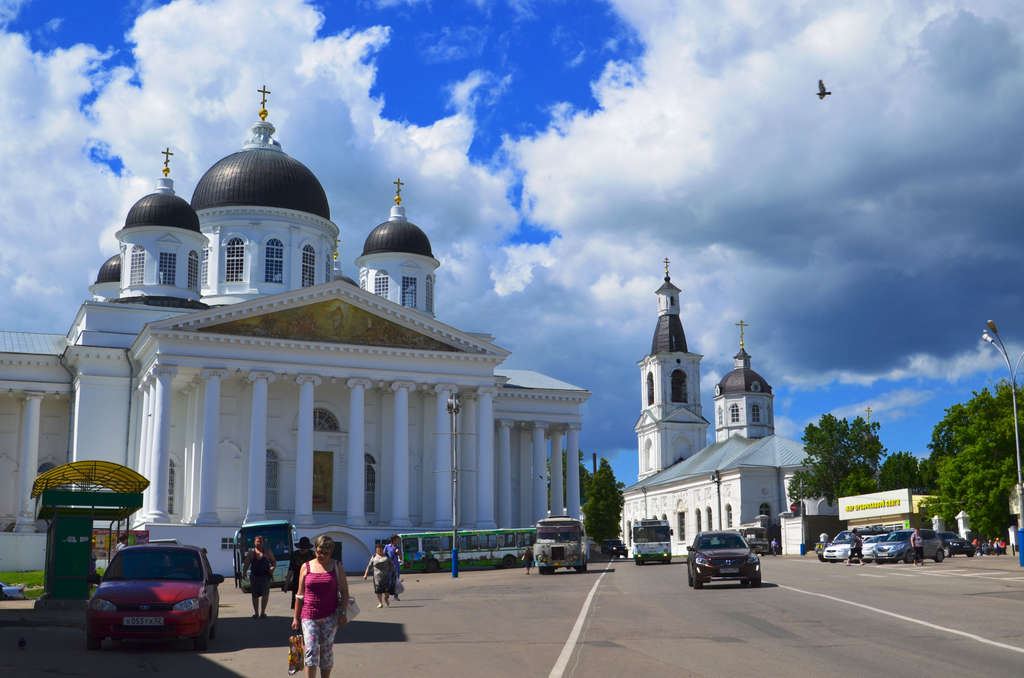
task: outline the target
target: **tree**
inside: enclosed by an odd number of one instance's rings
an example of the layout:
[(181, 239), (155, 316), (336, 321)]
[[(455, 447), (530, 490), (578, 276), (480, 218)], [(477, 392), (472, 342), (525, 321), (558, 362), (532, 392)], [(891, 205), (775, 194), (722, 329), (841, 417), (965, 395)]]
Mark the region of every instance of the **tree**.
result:
[(623, 484), (616, 481), (613, 471), (608, 461), (602, 457), (596, 473), (590, 479), (588, 491), (588, 500), (584, 506), (585, 528), (588, 535), (596, 541), (615, 538), (620, 535), (620, 521), (624, 502), (623, 493)]
[(834, 504), (838, 497), (876, 491), (879, 463), (885, 452), (878, 438), (879, 424), (866, 422), (861, 416), (850, 422), (825, 413), (819, 420), (818, 425), (810, 424), (805, 428), (803, 439), (807, 468), (796, 472), (789, 485), (789, 495), (794, 500), (823, 497)]
[[(933, 496), (922, 505), (929, 515), (940, 515), (949, 524), (954, 524), (956, 515), (962, 510), (969, 515), (973, 530), (986, 537), (1003, 535), (1010, 522), (1008, 500), (1016, 481), (1016, 454), (1010, 386), (1005, 380), (995, 384), (994, 393), (985, 388), (966, 402), (954, 405), (946, 410), (945, 417), (934, 427), (928, 467), (935, 469), (935, 489)], [(1016, 397), (1020, 400), (1022, 393), (1019, 389)]]
[(925, 488), (918, 460), (911, 452), (901, 451), (889, 455), (881, 465), (878, 477), (878, 490), (892, 490), (905, 488), (920, 489)]

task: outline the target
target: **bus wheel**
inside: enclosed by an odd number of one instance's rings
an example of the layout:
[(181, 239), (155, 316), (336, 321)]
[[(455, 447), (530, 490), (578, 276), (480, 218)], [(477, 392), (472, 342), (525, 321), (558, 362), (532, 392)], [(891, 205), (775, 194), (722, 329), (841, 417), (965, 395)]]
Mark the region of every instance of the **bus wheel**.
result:
[(506, 569), (512, 568), (516, 566), (516, 557), (510, 554), (508, 554), (503, 557), (502, 562), (502, 567)]
[(426, 571), (430, 573), (434, 573), (439, 571), (439, 562), (435, 559), (429, 559), (426, 564)]
[(539, 567), (538, 570), (540, 574), (545, 575), (550, 575), (554, 573), (554, 567)]
[(575, 568), (578, 573), (583, 573), (587, 572), (587, 564), (584, 564), (580, 566), (576, 566)]

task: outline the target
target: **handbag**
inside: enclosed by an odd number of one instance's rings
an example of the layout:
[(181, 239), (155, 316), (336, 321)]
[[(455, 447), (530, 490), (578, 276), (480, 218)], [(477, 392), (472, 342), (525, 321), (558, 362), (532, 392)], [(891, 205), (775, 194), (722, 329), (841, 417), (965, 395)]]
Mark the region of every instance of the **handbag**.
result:
[(288, 674), (292, 675), (302, 670), (304, 665), (304, 644), (303, 635), (299, 632), (293, 632), (289, 640)]
[(405, 588), (400, 578), (398, 578), (395, 583), (394, 590), (395, 595), (400, 595), (404, 592)]
[(360, 612), (356, 599), (350, 596), (348, 608), (346, 616), (348, 622), (352, 622), (356, 619)]

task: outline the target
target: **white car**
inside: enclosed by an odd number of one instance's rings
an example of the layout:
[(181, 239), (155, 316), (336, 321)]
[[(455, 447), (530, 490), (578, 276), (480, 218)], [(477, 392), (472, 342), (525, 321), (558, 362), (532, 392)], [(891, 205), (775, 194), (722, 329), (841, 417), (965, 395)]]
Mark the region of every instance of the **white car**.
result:
[(23, 584), (13, 585), (9, 585), (0, 581), (0, 590), (2, 590), (2, 595), (0, 599), (7, 600), (25, 600), (26, 598), (24, 591), (25, 587)]
[(826, 546), (821, 555), (820, 560), (830, 562), (841, 562), (847, 560), (849, 556), (850, 543), (852, 532), (848, 530), (844, 530), (839, 533), (831, 543)]
[(865, 537), (863, 541), (862, 552), (862, 559), (865, 561), (873, 561), (876, 544), (889, 535), (885, 534), (882, 534)]

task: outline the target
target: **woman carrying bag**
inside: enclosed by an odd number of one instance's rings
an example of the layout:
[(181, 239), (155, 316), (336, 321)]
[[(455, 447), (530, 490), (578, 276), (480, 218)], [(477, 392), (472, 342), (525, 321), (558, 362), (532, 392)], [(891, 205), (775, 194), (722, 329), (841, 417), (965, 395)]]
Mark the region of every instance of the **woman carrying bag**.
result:
[(334, 542), (330, 536), (322, 535), (316, 539), (315, 558), (302, 565), (300, 569), (292, 629), (298, 631), (301, 626), (304, 644), (304, 657), (308, 678), (316, 678), (319, 666), (321, 678), (329, 678), (333, 663), (333, 648), (336, 631), (348, 623), (349, 592), (346, 579), (339, 563), (332, 558)]

